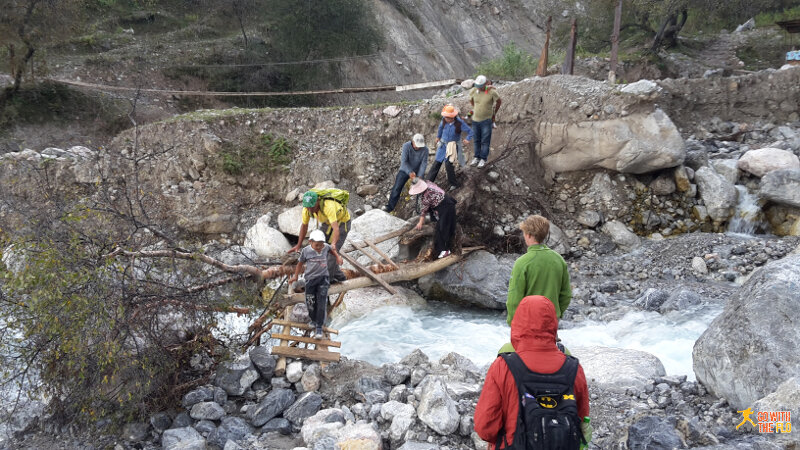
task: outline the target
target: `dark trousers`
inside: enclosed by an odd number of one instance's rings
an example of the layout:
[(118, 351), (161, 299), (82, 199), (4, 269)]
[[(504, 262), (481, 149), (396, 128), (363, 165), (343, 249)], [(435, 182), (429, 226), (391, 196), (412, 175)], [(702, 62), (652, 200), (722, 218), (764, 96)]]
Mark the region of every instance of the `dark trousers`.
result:
[[(453, 164), (447, 159), (443, 160), (446, 169), (447, 177), (448, 181), (451, 186), (458, 186), (456, 179), (455, 170)], [(435, 180), (439, 172), (442, 162), (434, 161), (429, 171), (427, 176), (427, 180), (436, 182)]]
[(446, 193), (445, 196), (436, 208), (435, 207), (438, 217), (435, 228), (434, 245), (434, 259), (438, 256), (441, 251), (447, 250), (451, 250), (456, 230), (456, 200)]
[(327, 312), (328, 290), (330, 285), (328, 277), (318, 277), (306, 281), (305, 288), (305, 301), (309, 312), (309, 316), (314, 323), (316, 327), (322, 327), (325, 321)]
[(403, 189), (405, 185), (409, 178), (409, 175), (402, 171), (398, 171), (393, 188), (392, 189), (389, 200), (387, 204), (387, 209), (389, 213), (394, 210), (398, 202)]
[[(327, 258), (327, 264), (329, 271), (329, 279), (335, 282), (341, 282), (346, 280), (346, 276), (342, 271), (336, 260), (335, 256), (329, 251)], [(338, 252), (341, 249), (344, 244), (350, 228), (352, 219), (345, 223), (339, 223), (339, 238), (336, 246)], [(333, 233), (329, 234), (330, 225), (324, 222), (321, 226), (321, 229), (326, 235), (329, 242)]]

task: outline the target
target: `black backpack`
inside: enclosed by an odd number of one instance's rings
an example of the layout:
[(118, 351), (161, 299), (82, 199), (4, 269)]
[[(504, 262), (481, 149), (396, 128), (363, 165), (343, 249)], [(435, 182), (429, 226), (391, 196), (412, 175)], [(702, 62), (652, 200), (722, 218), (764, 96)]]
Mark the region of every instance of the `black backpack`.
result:
[(564, 364), (555, 374), (541, 374), (531, 371), (516, 353), (500, 353), (506, 363), (516, 383), (520, 398), (516, 430), (514, 434), (513, 442), (509, 447), (505, 438), (505, 431), (501, 429), (495, 449), (504, 448), (518, 450), (578, 450), (581, 444), (586, 443), (581, 430), (581, 425), (574, 390), (574, 382), (578, 368), (578, 360), (574, 357), (567, 355)]

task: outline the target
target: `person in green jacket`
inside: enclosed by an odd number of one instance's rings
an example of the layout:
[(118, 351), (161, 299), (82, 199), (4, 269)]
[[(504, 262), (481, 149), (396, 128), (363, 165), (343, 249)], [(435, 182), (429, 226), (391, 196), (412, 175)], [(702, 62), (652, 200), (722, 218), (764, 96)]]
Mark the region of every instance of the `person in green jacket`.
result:
[[(570, 303), (572, 296), (569, 274), (566, 263), (561, 255), (547, 247), (544, 242), (549, 234), (550, 223), (546, 218), (539, 215), (532, 215), (527, 218), (519, 225), (528, 248), (526, 254), (517, 259), (513, 267), (510, 279), (506, 304), (507, 310), (507, 321), (510, 325), (518, 306), (524, 297), (532, 295), (542, 295), (554, 304), (557, 317), (560, 319)], [(514, 352), (513, 348), (510, 342), (503, 345), (498, 353)]]
[(526, 244), (528, 248), (526, 254), (517, 259), (513, 267), (508, 289), (507, 304), (507, 322), (510, 324), (517, 307), (523, 298), (530, 295), (542, 295), (548, 298), (555, 306), (557, 317), (560, 319), (570, 303), (572, 296), (570, 281), (567, 265), (561, 255), (547, 247), (544, 243), (549, 233), (550, 224), (547, 218), (537, 215), (533, 215), (524, 220), (520, 225)]

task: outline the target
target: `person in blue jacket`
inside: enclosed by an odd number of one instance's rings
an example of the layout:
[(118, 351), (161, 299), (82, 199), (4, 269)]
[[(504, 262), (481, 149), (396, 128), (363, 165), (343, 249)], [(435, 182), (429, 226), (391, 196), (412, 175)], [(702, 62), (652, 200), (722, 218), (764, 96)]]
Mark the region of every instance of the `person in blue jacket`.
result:
[[(436, 141), (437, 149), (435, 160), (426, 178), (430, 181), (435, 181), (442, 163), (444, 163), (446, 169), (448, 182), (451, 190), (459, 187), (456, 179), (454, 165), (455, 155), (447, 156), (447, 145), (452, 142), (455, 144), (458, 158), (461, 165), (464, 166), (466, 162), (461, 148), (461, 143), (465, 144), (469, 144), (472, 138), (472, 128), (458, 115), (459, 111), (452, 105), (446, 105), (441, 112), (442, 118), (437, 133), (437, 137)], [(461, 138), (463, 132), (467, 132), (467, 136), (462, 141)]]
[(389, 201), (382, 209), (387, 212), (392, 212), (396, 207), (404, 186), (409, 179), (413, 180), (418, 176), (424, 177), (426, 167), (428, 160), (429, 150), (425, 143), (424, 138), (422, 134), (416, 133), (411, 140), (402, 145), (401, 154), (401, 164), (396, 176), (395, 182), (390, 195)]

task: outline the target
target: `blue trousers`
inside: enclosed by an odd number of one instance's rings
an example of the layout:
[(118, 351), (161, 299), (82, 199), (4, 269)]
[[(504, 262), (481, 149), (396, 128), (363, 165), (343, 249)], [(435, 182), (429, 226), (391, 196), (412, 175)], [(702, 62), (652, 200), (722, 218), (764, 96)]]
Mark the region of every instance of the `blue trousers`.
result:
[(491, 118), (478, 122), (473, 121), (472, 125), (474, 144), (474, 157), (487, 161), (490, 149), (490, 144), (492, 133), (492, 121)]
[(402, 171), (398, 171), (393, 188), (392, 189), (389, 200), (386, 206), (387, 206), (388, 212), (390, 212), (394, 210), (398, 202), (404, 186), (410, 177), (409, 175)]

